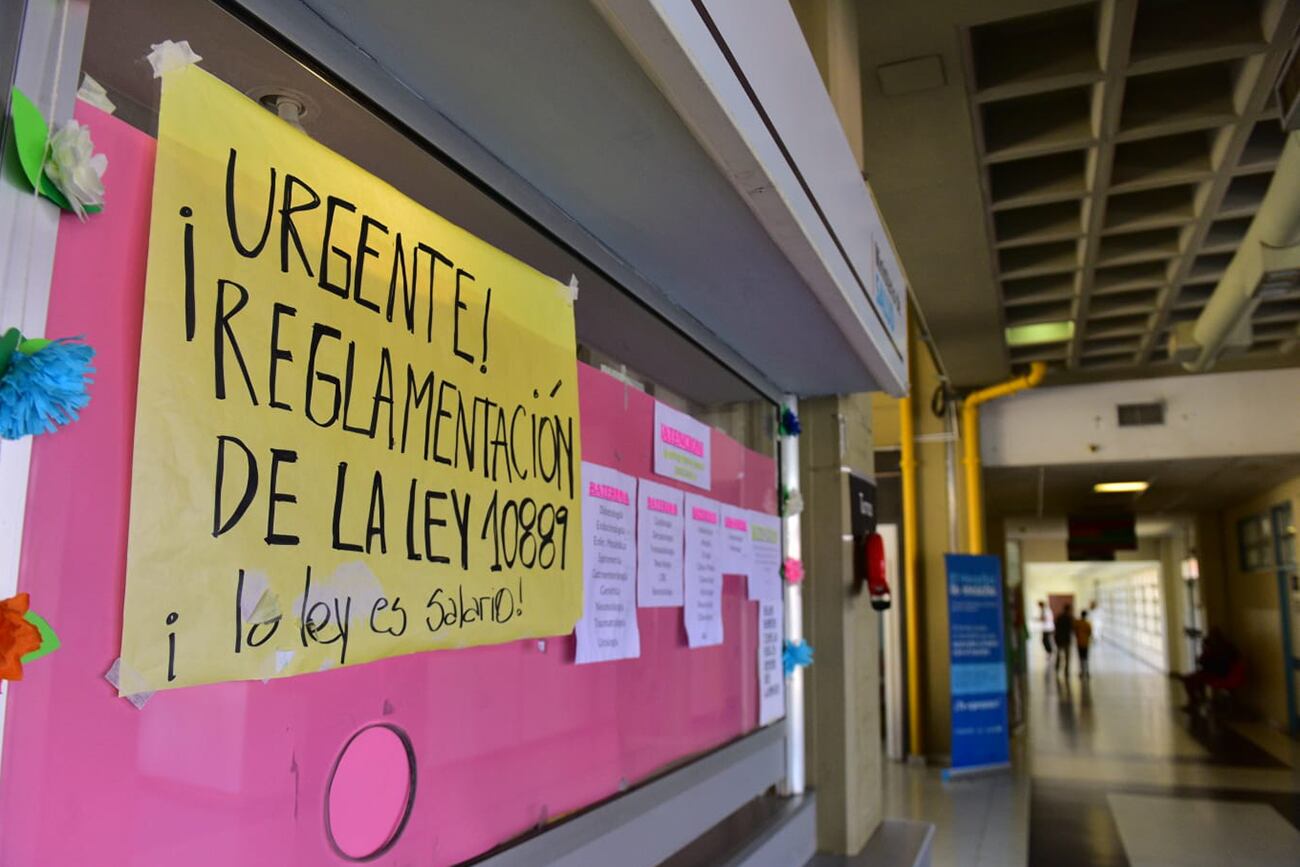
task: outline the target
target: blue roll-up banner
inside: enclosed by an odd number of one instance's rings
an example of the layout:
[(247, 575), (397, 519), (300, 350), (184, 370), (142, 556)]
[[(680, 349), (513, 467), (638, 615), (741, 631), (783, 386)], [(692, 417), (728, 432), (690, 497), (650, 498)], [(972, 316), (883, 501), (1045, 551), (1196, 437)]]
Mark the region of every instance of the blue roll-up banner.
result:
[(944, 777), (1006, 767), (1010, 762), (1001, 572), (1000, 559), (994, 556), (947, 554), (945, 558), (947, 574), (950, 646), (952, 743), (950, 768)]

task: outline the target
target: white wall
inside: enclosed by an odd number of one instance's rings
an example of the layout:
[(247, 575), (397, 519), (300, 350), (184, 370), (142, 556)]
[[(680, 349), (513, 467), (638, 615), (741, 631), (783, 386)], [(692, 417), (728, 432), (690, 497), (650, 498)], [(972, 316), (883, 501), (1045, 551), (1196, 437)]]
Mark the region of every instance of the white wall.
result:
[(1150, 563), (1141, 571), (1126, 576), (1103, 579), (1100, 583), (1098, 598), (1099, 607), (1095, 616), (1102, 624), (1102, 641), (1123, 651), (1161, 671), (1168, 671), (1166, 647), (1165, 595), (1162, 584), (1160, 563)]
[[(1278, 370), (1223, 373), (1035, 389), (985, 405), (981, 415), (982, 457), (987, 466), (1024, 466), (1101, 463), (1158, 459), (1292, 454), (1300, 443), (1300, 368)], [(1120, 403), (1165, 402), (1165, 425), (1118, 428), (1116, 406)]]

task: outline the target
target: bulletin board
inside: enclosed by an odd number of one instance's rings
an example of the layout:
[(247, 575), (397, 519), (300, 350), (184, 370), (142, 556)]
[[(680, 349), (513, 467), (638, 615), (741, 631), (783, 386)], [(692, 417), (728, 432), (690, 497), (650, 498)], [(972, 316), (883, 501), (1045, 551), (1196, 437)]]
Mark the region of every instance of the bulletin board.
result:
[[(24, 681), (10, 685), (0, 783), (0, 865), (64, 864), (311, 865), (345, 863), (326, 831), (326, 794), (336, 759), (355, 733), (378, 722), (405, 732), (416, 770), (409, 821), (393, 847), (370, 863), (456, 864), (613, 795), (673, 765), (757, 729), (757, 603), (747, 601), (743, 578), (724, 579), (724, 644), (688, 650), (680, 608), (640, 609), (641, 658), (575, 667), (572, 636), (461, 650), (422, 653), (281, 680), (232, 682), (159, 692), (138, 710), (103, 679), (120, 648), (141, 316), (153, 168), (153, 139), (83, 103), (76, 110), (110, 163), (108, 207), (102, 217), (83, 223), (65, 215), (54, 268), (47, 334), (83, 336), (97, 351), (92, 401), (78, 423), (34, 442), (19, 586), (60, 633), (63, 649), (28, 667)], [(591, 368), (579, 366), (583, 459), (651, 479), (653, 398)], [(777, 481), (774, 461), (713, 430), (712, 498), (775, 514)]]

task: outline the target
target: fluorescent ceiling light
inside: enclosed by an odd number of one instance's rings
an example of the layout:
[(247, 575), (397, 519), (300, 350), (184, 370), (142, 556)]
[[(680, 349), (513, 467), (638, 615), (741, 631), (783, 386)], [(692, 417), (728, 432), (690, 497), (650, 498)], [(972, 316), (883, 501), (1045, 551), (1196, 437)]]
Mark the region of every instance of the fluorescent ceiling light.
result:
[(1005, 328), (1006, 343), (1010, 347), (1015, 347), (1064, 342), (1070, 340), (1074, 333), (1074, 321), (1055, 321), (1013, 326)]
[(1098, 493), (1140, 493), (1145, 491), (1149, 488), (1149, 483), (1145, 481), (1123, 481), (1121, 482), (1107, 482), (1097, 483), (1093, 486), (1093, 490)]

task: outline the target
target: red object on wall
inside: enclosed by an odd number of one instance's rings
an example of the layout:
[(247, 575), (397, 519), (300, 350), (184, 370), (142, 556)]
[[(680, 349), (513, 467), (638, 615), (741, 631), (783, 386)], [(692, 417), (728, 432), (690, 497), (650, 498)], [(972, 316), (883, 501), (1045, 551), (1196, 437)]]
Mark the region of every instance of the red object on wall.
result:
[(864, 552), (867, 581), (872, 607), (878, 611), (886, 610), (891, 606), (892, 598), (887, 578), (885, 548), (883, 539), (879, 533), (873, 532), (866, 536), (864, 544)]

